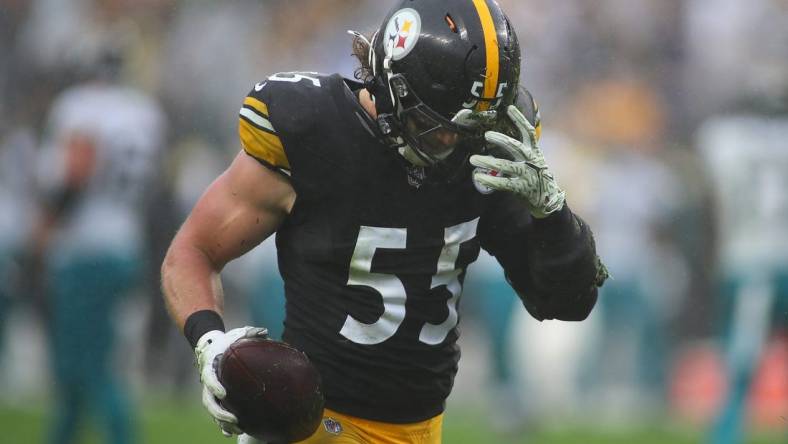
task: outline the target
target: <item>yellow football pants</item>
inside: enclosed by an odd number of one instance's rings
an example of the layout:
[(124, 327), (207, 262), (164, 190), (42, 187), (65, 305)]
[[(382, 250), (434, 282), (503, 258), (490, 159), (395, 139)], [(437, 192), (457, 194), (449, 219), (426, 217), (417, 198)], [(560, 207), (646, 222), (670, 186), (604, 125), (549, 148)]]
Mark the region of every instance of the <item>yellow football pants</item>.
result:
[(313, 436), (298, 443), (302, 444), (441, 444), (443, 414), (421, 422), (406, 424), (395, 424), (366, 420), (325, 409), (322, 422)]

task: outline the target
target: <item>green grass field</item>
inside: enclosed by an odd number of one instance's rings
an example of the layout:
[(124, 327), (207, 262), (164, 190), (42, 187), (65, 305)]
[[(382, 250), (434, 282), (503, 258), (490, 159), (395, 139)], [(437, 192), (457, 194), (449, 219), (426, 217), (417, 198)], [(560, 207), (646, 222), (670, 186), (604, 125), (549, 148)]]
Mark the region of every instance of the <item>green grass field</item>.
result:
[[(448, 411), (445, 418), (444, 443), (449, 444), (491, 443), (512, 444), (516, 443), (533, 444), (695, 444), (704, 442), (701, 432), (685, 426), (664, 424), (636, 425), (608, 430), (586, 424), (570, 424), (525, 430), (515, 436), (502, 436), (494, 434), (487, 423), (485, 415), (454, 409)], [(223, 438), (201, 407), (191, 403), (154, 402), (148, 403), (137, 424), (139, 444), (206, 444), (219, 443), (226, 444), (234, 442)], [(0, 429), (3, 437), (0, 441), (5, 444), (35, 444), (44, 442), (47, 418), (42, 408), (0, 407)], [(786, 436), (774, 431), (770, 432), (764, 431), (749, 440), (749, 444), (786, 444)], [(91, 427), (84, 434), (81, 442), (85, 444), (102, 444), (104, 439)]]

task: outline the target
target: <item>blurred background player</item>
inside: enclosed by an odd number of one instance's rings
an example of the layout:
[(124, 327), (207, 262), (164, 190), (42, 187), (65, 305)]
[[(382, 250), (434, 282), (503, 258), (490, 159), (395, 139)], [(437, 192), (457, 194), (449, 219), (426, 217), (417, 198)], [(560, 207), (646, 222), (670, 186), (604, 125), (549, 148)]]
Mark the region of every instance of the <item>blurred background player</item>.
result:
[(44, 203), (34, 242), (46, 276), (46, 297), (50, 314), (49, 335), (56, 399), (49, 443), (74, 443), (81, 425), (89, 416), (99, 421), (107, 442), (126, 443), (133, 441), (133, 412), (120, 373), (113, 368), (116, 323), (113, 311), (124, 295), (134, 288), (142, 267), (144, 235), (142, 224), (147, 187), (157, 170), (165, 125), (163, 114), (154, 100), (141, 92), (123, 85), (120, 80), (122, 64), (118, 43), (111, 41), (83, 54), (83, 66), (91, 67), (89, 71), (78, 73), (87, 80), (69, 88), (56, 98), (49, 113), (46, 137), (41, 151), (40, 184)]
[(716, 205), (720, 221), (719, 292), (723, 309), (724, 347), (728, 383), (725, 401), (717, 416), (710, 440), (711, 444), (736, 444), (745, 442), (748, 406), (753, 406), (752, 391), (754, 377), (763, 362), (763, 353), (773, 334), (788, 327), (788, 182), (788, 150), (785, 145), (788, 135), (788, 119), (750, 114), (718, 118), (706, 122), (699, 133), (698, 148), (708, 167), (717, 192)]
[(623, 76), (599, 79), (582, 86), (577, 93), (568, 119), (582, 137), (579, 149), (592, 156), (580, 165), (596, 171), (589, 179), (573, 184), (588, 201), (586, 211), (598, 230), (599, 249), (615, 272), (613, 278), (601, 291), (598, 335), (581, 373), (584, 387), (590, 390), (591, 403), (603, 405), (610, 411), (645, 409), (659, 411), (664, 407), (665, 385), (670, 360), (668, 343), (671, 335), (668, 321), (677, 309), (684, 283), (681, 277), (684, 265), (667, 228), (675, 219), (678, 209), (683, 205), (682, 182), (666, 163), (665, 147), (658, 136), (664, 132), (665, 118), (662, 102), (648, 84)]
[[(785, 397), (788, 372), (785, 356), (785, 339), (777, 336), (788, 324), (788, 223), (788, 150), (785, 142), (788, 136), (788, 65), (782, 55), (788, 48), (785, 38), (788, 20), (788, 4), (774, 0), (757, 0), (746, 3), (734, 1), (689, 0), (685, 3), (687, 104), (693, 118), (700, 117), (693, 142), (714, 190), (714, 221), (718, 224), (714, 313), (718, 314), (713, 330), (724, 364), (722, 399), (711, 422), (709, 443), (721, 444), (749, 442), (754, 426), (770, 426), (782, 431), (781, 443), (788, 437), (788, 404)], [(759, 391), (770, 368), (776, 371), (775, 383), (764, 397)], [(782, 359), (769, 361), (770, 344), (782, 344)], [(744, 64), (741, 54), (747, 54)]]
[(512, 434), (528, 424), (528, 400), (524, 393), (522, 372), (514, 358), (513, 330), (518, 301), (516, 294), (506, 281), (495, 259), (485, 252), (481, 252), (464, 284), (462, 307), (466, 316), (477, 322), (483, 336), (482, 341), (486, 360), (489, 364), (489, 375), (486, 383), (487, 401), (490, 407), (490, 420), (497, 433)]

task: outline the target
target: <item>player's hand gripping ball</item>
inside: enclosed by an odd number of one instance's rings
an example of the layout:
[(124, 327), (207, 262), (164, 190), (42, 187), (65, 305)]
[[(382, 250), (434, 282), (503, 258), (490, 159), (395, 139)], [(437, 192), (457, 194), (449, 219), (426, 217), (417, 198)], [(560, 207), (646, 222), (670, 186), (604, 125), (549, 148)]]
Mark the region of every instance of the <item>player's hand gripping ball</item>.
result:
[(219, 365), (219, 380), (226, 390), (227, 396), (221, 400), (221, 405), (237, 416), (239, 428), (249, 435), (264, 442), (297, 442), (307, 438), (313, 434), (321, 422), (324, 406), (324, 397), (319, 373), (304, 353), (285, 343), (268, 339), (250, 338), (234, 342), (223, 355)]

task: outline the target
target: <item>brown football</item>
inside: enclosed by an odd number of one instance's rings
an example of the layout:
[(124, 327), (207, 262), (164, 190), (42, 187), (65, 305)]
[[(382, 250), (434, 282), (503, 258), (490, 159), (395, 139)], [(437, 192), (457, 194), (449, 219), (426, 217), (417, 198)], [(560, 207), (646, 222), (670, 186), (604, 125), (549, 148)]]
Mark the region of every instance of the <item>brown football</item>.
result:
[(241, 339), (231, 345), (222, 356), (218, 371), (219, 378), (228, 394), (220, 403), (237, 416), (240, 428), (246, 433), (262, 441), (275, 443), (300, 441), (312, 435), (321, 422), (324, 405), (324, 398), (319, 373), (304, 353), (285, 343), (267, 339)]

